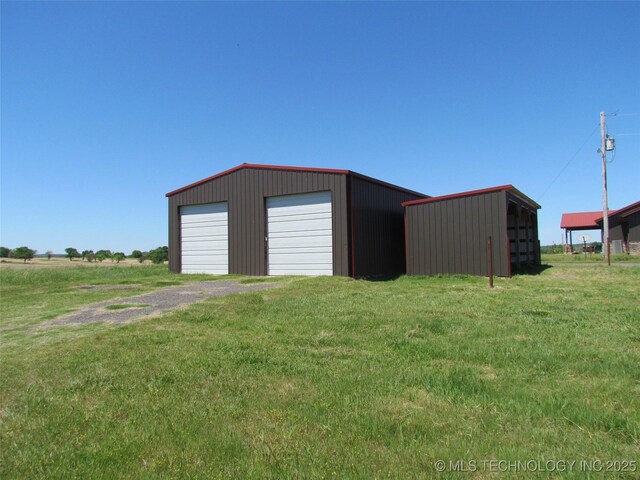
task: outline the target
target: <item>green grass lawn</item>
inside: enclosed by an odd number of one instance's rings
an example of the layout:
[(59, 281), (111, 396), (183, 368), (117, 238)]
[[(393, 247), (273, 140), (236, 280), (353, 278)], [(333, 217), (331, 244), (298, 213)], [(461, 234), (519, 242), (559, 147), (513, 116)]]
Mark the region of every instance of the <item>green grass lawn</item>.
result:
[[(138, 284), (147, 291), (162, 282), (183, 282), (186, 277), (167, 274), (155, 267), (138, 267), (135, 272), (80, 272), (64, 279), (52, 279), (53, 272), (20, 272), (21, 279), (2, 277), (1, 421), (0, 478), (410, 478), (487, 478), (497, 475), (488, 471), (437, 474), (435, 460), (562, 460), (639, 461), (640, 440), (640, 268), (562, 267), (547, 269), (539, 275), (496, 280), (496, 288), (489, 290), (484, 277), (404, 277), (389, 282), (370, 282), (336, 277), (297, 279), (273, 289), (214, 299), (159, 317), (122, 325), (91, 325), (34, 329), (35, 325), (82, 304), (122, 295), (115, 290), (83, 291), (76, 286), (100, 284)], [(597, 476), (609, 478), (638, 478), (638, 471)], [(532, 474), (511, 472), (504, 478), (531, 478)], [(576, 470), (565, 477), (590, 478)]]
[[(560, 253), (561, 254), (542, 254), (541, 257), (542, 263), (552, 264), (563, 263), (606, 263), (606, 261), (602, 254), (578, 254), (568, 255)], [(640, 255), (618, 254), (612, 254), (611, 259), (612, 263), (640, 263)]]
[(2, 323), (0, 327), (5, 332), (12, 330), (20, 332), (61, 315), (71, 312), (86, 304), (117, 298), (122, 298), (142, 294), (159, 288), (179, 285), (189, 282), (208, 280), (215, 280), (219, 277), (204, 275), (175, 275), (168, 273), (166, 265), (150, 265), (146, 266), (114, 266), (110, 267), (86, 266), (71, 266), (63, 268), (43, 268), (31, 270), (0, 269), (0, 286)]

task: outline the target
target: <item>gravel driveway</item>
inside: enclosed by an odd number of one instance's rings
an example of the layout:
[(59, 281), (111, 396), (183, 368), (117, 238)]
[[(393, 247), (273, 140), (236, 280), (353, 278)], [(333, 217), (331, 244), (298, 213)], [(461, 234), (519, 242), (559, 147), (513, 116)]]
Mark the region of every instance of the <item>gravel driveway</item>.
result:
[[(238, 280), (222, 280), (220, 281), (206, 281), (193, 284), (163, 288), (152, 292), (125, 298), (118, 298), (89, 305), (76, 312), (60, 317), (55, 320), (42, 325), (44, 327), (64, 325), (75, 325), (99, 322), (124, 323), (141, 317), (160, 313), (211, 298), (250, 291), (255, 291), (273, 287), (280, 284), (276, 282), (271, 282), (247, 284), (240, 284)], [(105, 308), (111, 305), (127, 306), (132, 305), (140, 305), (126, 308), (110, 310)]]

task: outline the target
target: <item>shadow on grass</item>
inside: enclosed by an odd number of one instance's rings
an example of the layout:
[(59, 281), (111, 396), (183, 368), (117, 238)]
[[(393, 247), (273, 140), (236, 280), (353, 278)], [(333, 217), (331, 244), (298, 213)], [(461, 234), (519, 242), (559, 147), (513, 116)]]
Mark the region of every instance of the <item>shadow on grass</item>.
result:
[[(529, 265), (518, 268), (512, 268), (512, 275), (538, 275), (548, 269), (553, 268), (553, 265), (547, 264), (543, 264), (539, 265)], [(397, 273), (395, 274), (378, 275), (360, 276), (356, 278), (359, 280), (363, 280), (373, 282), (380, 282), (393, 281), (405, 275), (404, 273)], [(453, 273), (449, 274), (440, 274), (428, 275), (434, 277), (445, 276), (450, 277), (461, 276), (459, 277), (477, 276), (475, 275), (460, 273)]]
[(518, 268), (512, 268), (512, 275), (538, 275), (546, 270), (554, 267), (553, 265), (547, 264), (542, 264), (540, 265), (530, 265), (522, 266)]

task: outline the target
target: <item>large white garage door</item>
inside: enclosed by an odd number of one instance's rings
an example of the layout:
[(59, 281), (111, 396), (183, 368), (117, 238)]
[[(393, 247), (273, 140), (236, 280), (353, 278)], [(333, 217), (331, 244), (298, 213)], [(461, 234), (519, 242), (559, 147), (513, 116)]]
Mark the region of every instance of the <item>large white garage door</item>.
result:
[(181, 272), (186, 273), (228, 274), (228, 207), (226, 202), (221, 203), (189, 206), (181, 207)]
[(268, 275), (333, 275), (331, 192), (315, 192), (314, 193), (267, 198), (268, 258)]

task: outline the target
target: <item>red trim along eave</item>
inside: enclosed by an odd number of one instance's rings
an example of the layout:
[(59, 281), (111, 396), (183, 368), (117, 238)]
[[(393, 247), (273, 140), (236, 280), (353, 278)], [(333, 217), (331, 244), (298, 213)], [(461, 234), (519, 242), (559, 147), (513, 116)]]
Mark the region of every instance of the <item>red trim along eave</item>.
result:
[[(640, 211), (640, 201), (639, 201), (617, 210), (609, 210), (609, 218), (617, 216), (624, 218)], [(597, 223), (603, 222), (603, 217), (601, 216), (594, 221)]]
[(268, 170), (291, 171), (337, 174), (348, 175), (351, 171), (346, 170), (300, 167), (253, 164), (244, 163), (242, 164), (227, 170), (172, 191), (166, 194), (166, 198), (213, 180), (245, 168)]
[(378, 185), (393, 189), (401, 192), (425, 198), (430, 198), (429, 196), (424, 194), (389, 183), (355, 172), (351, 171), (350, 174), (354, 177), (359, 179), (365, 181)]
[(519, 196), (537, 208), (541, 208), (539, 204), (523, 194), (512, 185), (509, 184), (500, 186), (463, 192), (452, 194), (434, 197), (403, 202), (401, 206), (405, 207), (420, 204), (440, 201), (452, 199), (461, 198), (483, 194), (491, 193), (501, 191), (509, 191)]

